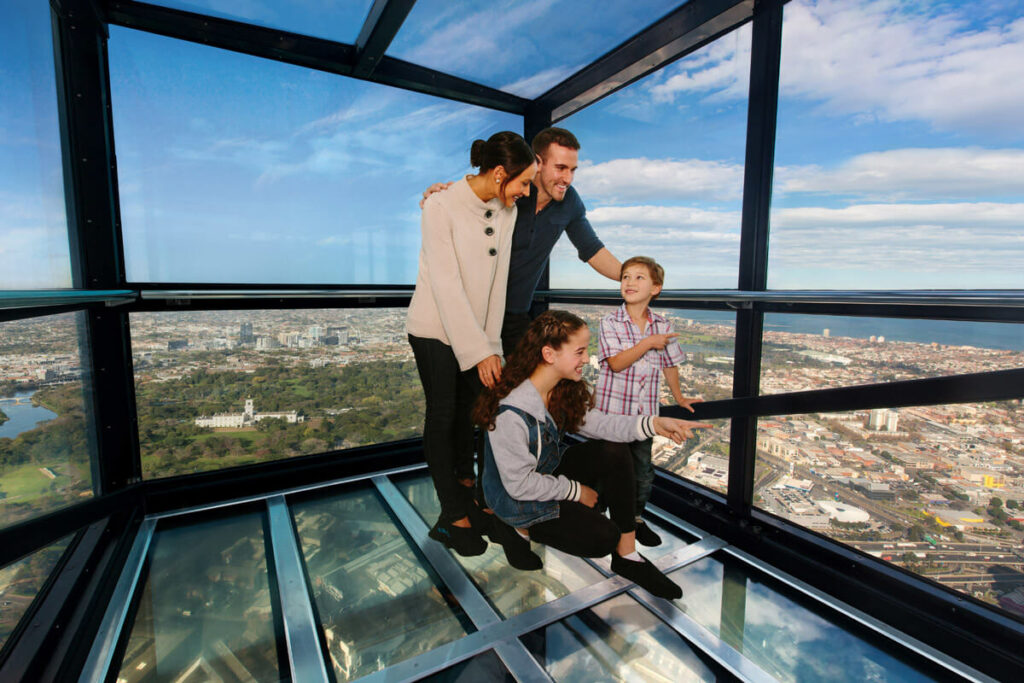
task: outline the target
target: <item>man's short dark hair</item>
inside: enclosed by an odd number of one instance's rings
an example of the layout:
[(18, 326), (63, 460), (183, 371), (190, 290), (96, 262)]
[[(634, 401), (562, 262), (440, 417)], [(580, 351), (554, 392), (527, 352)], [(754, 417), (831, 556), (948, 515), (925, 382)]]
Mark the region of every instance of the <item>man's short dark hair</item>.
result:
[(556, 127), (550, 127), (541, 131), (533, 138), (531, 146), (535, 154), (540, 156), (545, 152), (551, 144), (555, 144), (575, 150), (580, 150), (580, 144), (577, 139), (572, 133), (565, 129)]

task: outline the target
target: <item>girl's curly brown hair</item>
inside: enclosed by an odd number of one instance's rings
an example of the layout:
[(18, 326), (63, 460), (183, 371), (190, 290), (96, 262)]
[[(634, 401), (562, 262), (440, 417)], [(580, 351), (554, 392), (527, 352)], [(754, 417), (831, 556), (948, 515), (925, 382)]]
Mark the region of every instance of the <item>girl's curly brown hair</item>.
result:
[[(533, 321), (509, 358), (494, 389), (484, 389), (478, 398), (473, 411), (473, 422), (488, 430), (494, 430), (499, 401), (530, 376), (537, 367), (543, 363), (542, 349), (547, 346), (557, 349), (567, 342), (570, 335), (587, 325), (582, 319), (567, 311), (549, 310), (539, 316)], [(559, 429), (571, 433), (577, 431), (584, 421), (585, 414), (594, 404), (594, 396), (586, 382), (562, 379), (550, 393), (548, 409)]]

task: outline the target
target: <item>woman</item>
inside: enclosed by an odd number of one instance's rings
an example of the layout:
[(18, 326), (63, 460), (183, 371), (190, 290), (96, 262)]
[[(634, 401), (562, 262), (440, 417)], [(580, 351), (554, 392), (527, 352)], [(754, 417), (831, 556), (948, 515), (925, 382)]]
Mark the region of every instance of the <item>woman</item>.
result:
[(482, 529), (472, 526), (474, 470), (471, 407), (481, 385), (492, 387), (501, 376), (501, 327), (517, 198), (528, 195), (536, 170), (535, 155), (521, 136), (511, 132), (498, 132), (486, 141), (473, 141), (470, 163), (480, 171), (427, 198), (422, 212), (422, 243), (416, 287), (408, 312), (407, 330), (426, 398), (426, 417), (423, 436), (425, 458), (441, 505), (441, 513), (429, 536), (465, 556), (482, 554), (487, 545), (481, 536)]

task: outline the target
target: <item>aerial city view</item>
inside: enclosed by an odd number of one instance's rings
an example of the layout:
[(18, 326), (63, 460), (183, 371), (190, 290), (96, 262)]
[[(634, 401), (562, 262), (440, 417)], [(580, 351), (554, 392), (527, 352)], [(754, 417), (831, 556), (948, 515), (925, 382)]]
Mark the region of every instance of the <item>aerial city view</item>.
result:
[[(131, 326), (137, 412), (144, 477), (155, 478), (336, 450), (418, 436), (423, 420), (422, 392), (404, 329), (404, 309), (325, 309), (131, 314)], [(1014, 613), (1024, 615), (1024, 407), (1019, 399), (994, 403), (945, 405), (767, 417), (758, 422), (755, 503), (759, 508)], [(2, 324), (0, 395), (0, 526), (91, 496), (90, 443), (77, 317), (68, 314)], [(768, 315), (760, 390), (765, 394), (1024, 367), (1024, 348), (1017, 325)], [(684, 395), (716, 400), (732, 394), (733, 315), (711, 311), (675, 311), (669, 314), (686, 358), (680, 372)], [(660, 467), (711, 489), (725, 492), (728, 476), (728, 420), (716, 420), (715, 427), (678, 446), (663, 440), (656, 444), (653, 458)], [(608, 307), (575, 307), (595, 331)], [(593, 357), (584, 377), (593, 383), (599, 366)], [(663, 405), (673, 399), (663, 386)]]

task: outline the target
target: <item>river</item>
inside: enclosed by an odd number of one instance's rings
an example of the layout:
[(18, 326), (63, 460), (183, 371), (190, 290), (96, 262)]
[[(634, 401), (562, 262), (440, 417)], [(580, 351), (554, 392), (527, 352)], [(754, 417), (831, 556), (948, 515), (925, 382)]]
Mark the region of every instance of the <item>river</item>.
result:
[(17, 403), (7, 400), (9, 397), (0, 400), (0, 409), (9, 419), (0, 426), (0, 438), (14, 438), (23, 432), (31, 430), (41, 423), (56, 418), (57, 414), (46, 408), (34, 405), (30, 402), (30, 398), (35, 392), (30, 391), (26, 392), (17, 392), (13, 398), (29, 399), (29, 402)]

